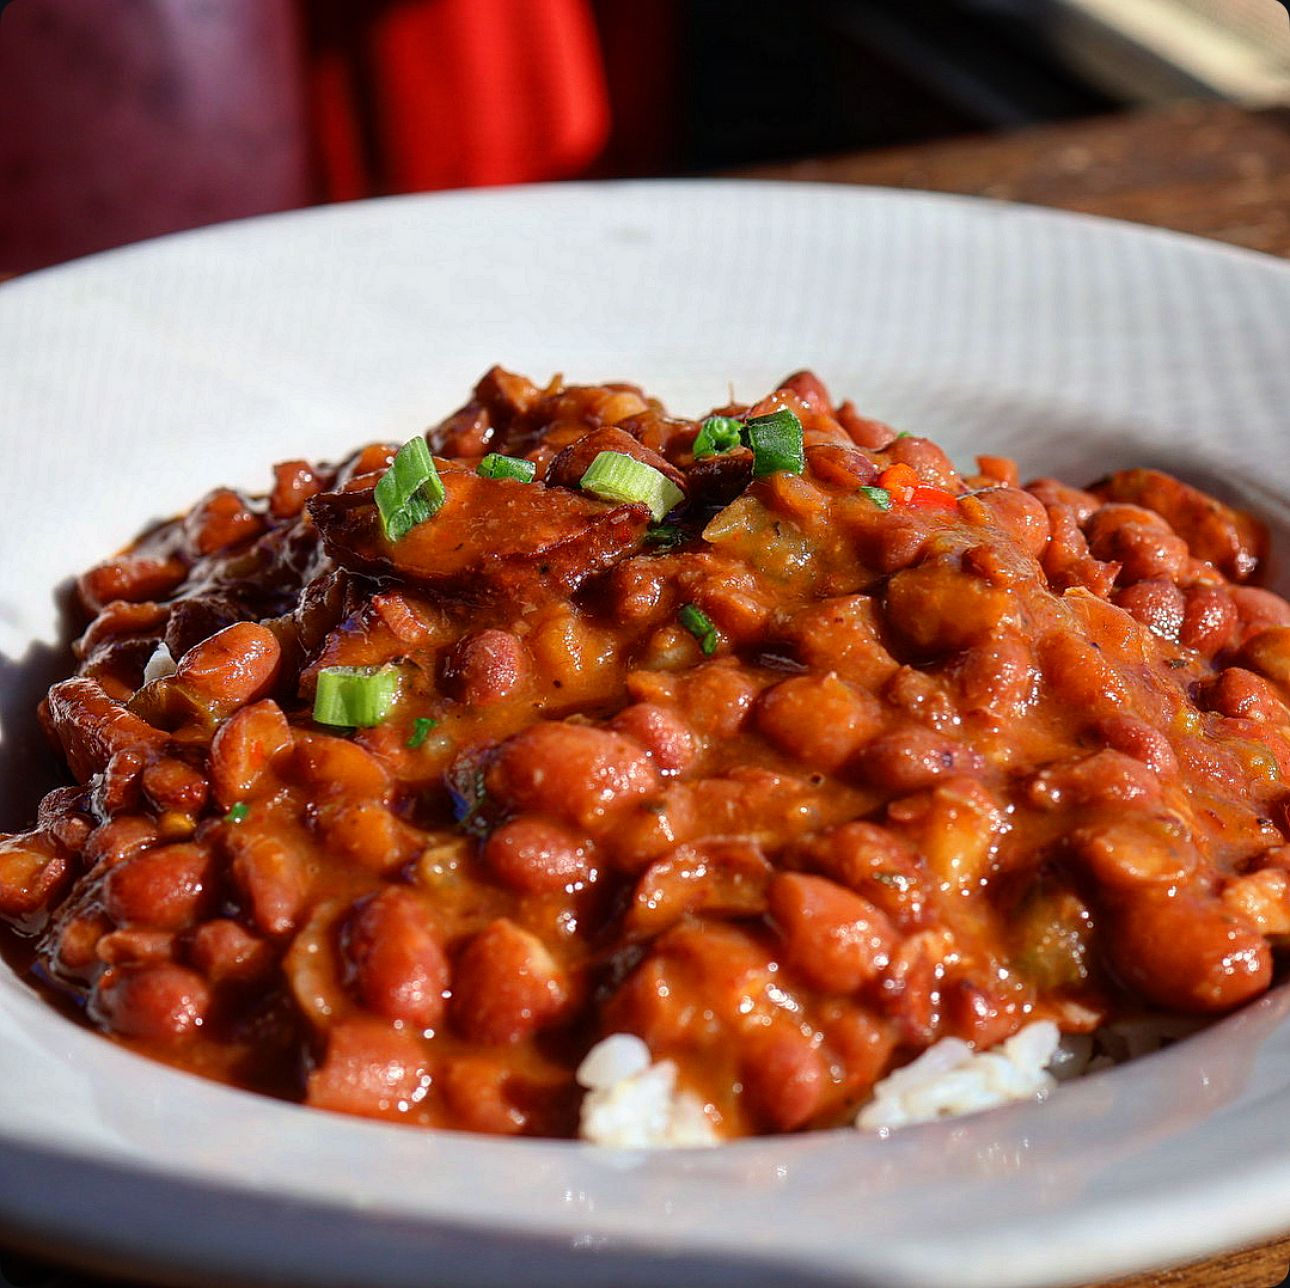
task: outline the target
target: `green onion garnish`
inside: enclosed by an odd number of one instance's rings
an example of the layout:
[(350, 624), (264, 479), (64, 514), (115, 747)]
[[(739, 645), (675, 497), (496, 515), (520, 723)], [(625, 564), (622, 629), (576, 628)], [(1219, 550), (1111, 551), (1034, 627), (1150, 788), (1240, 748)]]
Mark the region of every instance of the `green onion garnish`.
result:
[(444, 504), (445, 490), (425, 440), (418, 436), (410, 440), (399, 449), (389, 467), (376, 486), (374, 495), (386, 539), (391, 542), (398, 542), (414, 527), (427, 519)]
[(315, 722), (332, 726), (369, 727), (380, 724), (389, 713), (398, 695), (399, 671), (393, 664), (377, 667), (327, 667), (319, 671), (313, 715)]
[(789, 410), (781, 409), (772, 414), (749, 420), (746, 426), (750, 445), (754, 454), (753, 477), (762, 477), (779, 472), (802, 474), (805, 468), (803, 429), (800, 420)]
[(531, 482), (535, 477), (536, 465), (528, 460), (496, 453), (487, 453), (479, 463), (476, 471), (479, 476), (492, 479), (508, 479), (526, 483)]
[(412, 733), (404, 744), (408, 749), (415, 750), (419, 749), (426, 741), (430, 732), (438, 726), (438, 721), (428, 717), (419, 717), (414, 720)]
[(696, 461), (714, 455), (727, 453), (742, 445), (742, 423), (734, 418), (722, 416), (710, 416), (703, 423), (692, 447), (693, 456)]
[(716, 650), (719, 640), (719, 634), (714, 623), (698, 606), (691, 603), (683, 606), (678, 612), (678, 622), (699, 641), (702, 653), (706, 656), (711, 656)]
[(647, 544), (669, 549), (684, 542), (686, 538), (685, 534), (681, 528), (671, 525), (653, 525), (646, 530), (645, 539)]
[(249, 807), (245, 802), (239, 801), (231, 806), (224, 816), (224, 821), (228, 823), (235, 824), (242, 822), (247, 816), (249, 812)]
[(684, 493), (665, 475), (651, 466), (623, 453), (603, 450), (594, 459), (580, 481), (582, 489), (606, 500), (643, 504), (647, 506), (655, 522), (660, 522), (668, 512), (684, 500)]
[(885, 511), (890, 510), (892, 503), (890, 494), (886, 489), (875, 486), (861, 486), (857, 491), (867, 497), (880, 509)]

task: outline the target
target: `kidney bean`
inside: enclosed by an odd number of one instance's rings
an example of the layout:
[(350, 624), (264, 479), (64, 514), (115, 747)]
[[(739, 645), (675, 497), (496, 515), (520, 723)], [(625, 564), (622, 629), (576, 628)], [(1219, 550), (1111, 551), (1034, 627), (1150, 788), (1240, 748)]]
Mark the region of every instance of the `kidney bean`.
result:
[(664, 457), (646, 447), (620, 428), (605, 427), (585, 434), (559, 452), (550, 463), (545, 474), (545, 481), (548, 486), (578, 488), (581, 480), (597, 456), (604, 451), (617, 452), (642, 462), (668, 477), (683, 493), (687, 491), (686, 476)]
[(1131, 716), (1115, 716), (1100, 721), (1096, 729), (1109, 748), (1129, 756), (1145, 765), (1156, 774), (1163, 777), (1177, 775), (1179, 768), (1177, 758), (1166, 734), (1142, 720)]
[(0, 835), (0, 916), (23, 931), (34, 931), (43, 923), (46, 912), (61, 896), (71, 879), (70, 857), (65, 847), (46, 831), (36, 831), (15, 835)]
[(1242, 660), (1250, 668), (1284, 689), (1290, 688), (1290, 626), (1271, 626), (1247, 639), (1241, 651)]
[(833, 402), (824, 384), (816, 374), (808, 370), (802, 370), (793, 373), (778, 383), (778, 390), (793, 394), (802, 405), (814, 413), (827, 416), (833, 416)]
[(273, 633), (263, 626), (250, 622), (238, 622), (226, 627), (186, 652), (178, 661), (175, 679), (202, 700), (227, 710), (242, 706), (265, 696), (276, 681), (281, 661), (281, 646)]
[(606, 730), (559, 721), (533, 725), (505, 743), (488, 776), (488, 791), (521, 810), (543, 813), (588, 827), (604, 823), (626, 807), (658, 792), (660, 785), (659, 772), (646, 752), (633, 740)]
[(453, 970), (453, 1015), (456, 1026), (468, 1039), (491, 1045), (513, 1044), (559, 1019), (569, 1000), (569, 983), (542, 941), (508, 919), (498, 919), (472, 938), (457, 960)]
[(897, 431), (885, 423), (861, 416), (850, 401), (845, 401), (836, 411), (837, 418), (849, 437), (859, 446), (867, 449), (882, 450), (897, 438)]
[(1232, 666), (1222, 670), (1202, 692), (1201, 699), (1205, 707), (1227, 717), (1268, 721), (1284, 721), (1288, 715), (1285, 702), (1268, 680), (1240, 667)]
[(1159, 515), (1135, 505), (1111, 503), (1102, 506), (1089, 517), (1085, 525), (1085, 533), (1091, 554), (1097, 559), (1121, 564), (1123, 580), (1133, 582), (1155, 578), (1176, 579), (1187, 565), (1189, 553), (1186, 541), (1174, 534)]
[(1016, 462), (1009, 458), (991, 455), (976, 455), (976, 461), (979, 474), (984, 478), (998, 483), (1005, 487), (1015, 489), (1020, 488), (1020, 474)]
[(166, 930), (182, 929), (195, 921), (211, 879), (212, 859), (204, 847), (189, 842), (155, 847), (113, 866), (106, 875), (103, 889), (106, 910), (118, 925), (140, 926)]
[(973, 517), (979, 512), (986, 521), (1006, 534), (1026, 554), (1034, 558), (1040, 557), (1047, 545), (1051, 531), (1049, 515), (1044, 505), (1030, 493), (1013, 486), (1002, 486), (989, 488), (961, 502), (964, 513)]
[(727, 917), (748, 917), (761, 915), (766, 909), (766, 889), (773, 871), (759, 847), (741, 839), (713, 839), (678, 846), (649, 866), (637, 883), (626, 921), (631, 934), (654, 936), (687, 914), (703, 914)]
[(824, 444), (813, 444), (804, 449), (807, 463), (813, 477), (824, 483), (854, 491), (858, 487), (872, 485), (877, 478), (879, 470), (872, 460), (860, 450), (832, 443)]
[(417, 856), (423, 845), (423, 835), (395, 816), (379, 801), (326, 802), (317, 812), (317, 820), (330, 851), (374, 872), (393, 873)]
[(98, 613), (114, 601), (140, 602), (161, 599), (171, 593), (187, 576), (187, 565), (178, 557), (152, 557), (141, 555), (127, 555), (100, 563), (80, 577), (77, 584), (79, 596), (89, 612)]
[(351, 796), (385, 801), (389, 798), (393, 785), (389, 773), (379, 760), (354, 742), (334, 736), (299, 732), (294, 738), (294, 758), (297, 769), (307, 785), (323, 796)]
[(837, 1094), (852, 1096), (871, 1087), (886, 1072), (896, 1041), (896, 1033), (890, 1023), (866, 1010), (846, 1002), (834, 1001), (823, 1006), (820, 1026), (826, 1037), (825, 1053), (836, 1061), (829, 1072), (837, 1081)]
[(83, 851), (83, 859), (88, 869), (107, 868), (120, 863), (157, 842), (159, 834), (154, 823), (143, 815), (128, 815), (116, 818), (102, 824), (93, 830), (86, 839)]
[(1235, 642), (1239, 645), (1268, 627), (1277, 626), (1290, 626), (1290, 603), (1277, 594), (1260, 588), (1247, 586), (1232, 586), (1227, 588), (1227, 593), (1237, 613), (1239, 625)]
[(1072, 838), (1075, 847), (1096, 880), (1103, 886), (1125, 890), (1148, 886), (1170, 886), (1187, 878), (1198, 866), (1200, 859), (1195, 847), (1168, 819), (1140, 815), (1118, 819), (1100, 826), (1077, 831)]
[(879, 998), (883, 1010), (894, 1026), (897, 1041), (905, 1045), (926, 1046), (935, 1039), (940, 1018), (941, 986), (945, 961), (954, 951), (954, 940), (947, 930), (936, 928), (921, 931), (909, 936), (895, 946), (889, 965), (883, 975)]
[(188, 541), (197, 553), (204, 556), (211, 555), (256, 536), (263, 530), (263, 521), (249, 509), (242, 497), (230, 489), (220, 488), (208, 494), (184, 519), (183, 528)]
[(950, 672), (968, 710), (981, 711), (998, 718), (1018, 718), (1037, 700), (1039, 676), (1032, 649), (1025, 640), (1014, 634), (1004, 634), (981, 642), (964, 651), (951, 665)]
[(1109, 595), (1120, 571), (1119, 564), (1101, 562), (1090, 555), (1085, 537), (1076, 524), (1075, 512), (1065, 506), (1050, 506), (1048, 510), (1051, 536), (1042, 558), (1042, 566), (1052, 586), (1059, 591), (1080, 585), (1101, 598)]
[(1227, 587), (1198, 584), (1188, 588), (1182, 623), (1178, 636), (1179, 642), (1210, 659), (1231, 646), (1238, 627), (1238, 613)]
[(926, 872), (906, 839), (889, 829), (870, 822), (858, 821), (843, 824), (808, 839), (793, 851), (793, 862), (815, 869), (859, 894), (879, 908), (898, 925), (907, 928), (921, 921), (929, 893)]
[(1072, 709), (1085, 711), (1090, 717), (1118, 715), (1131, 700), (1124, 677), (1103, 657), (1095, 641), (1077, 634), (1057, 631), (1044, 635), (1038, 642), (1039, 660), (1052, 695)]
[(957, 492), (959, 487), (959, 477), (947, 455), (936, 443), (926, 438), (911, 435), (904, 437), (898, 437), (886, 446), (889, 463), (907, 464), (917, 472), (923, 483)]
[(166, 606), (151, 602), (134, 603), (124, 600), (113, 600), (104, 606), (75, 644), (74, 649), (78, 657), (87, 658), (100, 647), (121, 637), (150, 633), (162, 626), (167, 618), (169, 610)]
[(105, 767), (113, 754), (123, 750), (138, 750), (144, 753), (165, 746), (168, 736), (147, 724), (111, 698), (96, 681), (81, 676), (56, 683), (49, 691), (47, 706), (50, 723), (67, 759), (69, 767), (78, 781), (84, 782)]
[(273, 965), (274, 953), (270, 945), (232, 919), (218, 918), (204, 922), (195, 928), (189, 940), (187, 954), (192, 965), (214, 984), (229, 982), (244, 984), (263, 979)]
[(899, 665), (884, 645), (878, 611), (873, 598), (865, 594), (821, 600), (795, 612), (786, 631), (787, 637), (802, 663), (814, 670), (828, 670), (865, 688), (876, 688), (898, 669)]
[(984, 768), (984, 759), (977, 751), (917, 725), (910, 724), (880, 736), (860, 752), (856, 762), (856, 775), (859, 781), (882, 790), (898, 793), (917, 791), (930, 785), (945, 775), (980, 773)]
[(140, 778), (146, 759), (145, 753), (137, 748), (124, 748), (113, 753), (103, 770), (91, 780), (90, 802), (92, 811), (97, 817), (106, 818), (129, 811), (137, 810), (141, 801)]
[(888, 810), (889, 821), (911, 839), (930, 871), (945, 888), (954, 885), (964, 889), (976, 886), (989, 875), (998, 836), (1007, 828), (1006, 815), (992, 795), (983, 787), (969, 778), (949, 777), (938, 781), (929, 791), (891, 803)]
[(1152, 803), (1160, 799), (1161, 787), (1156, 773), (1139, 759), (1118, 750), (1108, 748), (1088, 756), (1045, 768), (1033, 776), (1027, 793), (1032, 802), (1044, 808), (1062, 808), (1071, 804), (1118, 807), (1135, 803)]
[(929, 652), (957, 651), (1006, 630), (1016, 620), (1017, 610), (1013, 597), (1007, 590), (989, 585), (950, 566), (928, 563), (896, 573), (887, 583), (885, 604), (888, 621), (916, 648)]
[(1284, 935), (1290, 932), (1290, 874), (1278, 867), (1267, 867), (1229, 880), (1224, 883), (1221, 894), (1223, 906), (1238, 920), (1253, 927), (1262, 935)]
[(200, 975), (185, 967), (166, 962), (111, 966), (100, 978), (91, 997), (91, 1012), (100, 1023), (118, 1035), (167, 1044), (191, 1036), (202, 1027), (209, 1013), (211, 1001), (209, 988)]
[(131, 927), (113, 931), (101, 936), (95, 947), (95, 955), (104, 965), (112, 966), (169, 961), (173, 951), (175, 936), (170, 931)]
[(82, 849), (94, 823), (84, 812), (89, 804), (85, 790), (79, 787), (55, 788), (42, 798), (37, 811), (37, 830), (46, 832), (71, 851), (78, 851)]
[(766, 681), (747, 672), (733, 659), (722, 659), (696, 667), (687, 674), (684, 689), (687, 717), (695, 727), (704, 728), (706, 737), (712, 741), (733, 737), (743, 728)]
[(281, 519), (295, 518), (300, 514), (307, 499), (323, 490), (324, 483), (308, 462), (301, 460), (288, 460), (273, 466), (274, 486), (269, 498), (269, 510), (273, 517)]
[(309, 1074), (305, 1099), (310, 1105), (339, 1112), (394, 1121), (405, 1118), (426, 1098), (433, 1080), (425, 1043), (414, 1031), (396, 1028), (375, 1017), (357, 1016), (339, 1022), (328, 1032), (325, 1060)]
[(1052, 478), (1040, 478), (1027, 485), (1025, 490), (1032, 494), (1048, 508), (1058, 507), (1069, 511), (1075, 524), (1081, 527), (1102, 504), (1101, 500), (1090, 492), (1069, 486)]
[(825, 878), (795, 873), (781, 873), (772, 880), (768, 892), (769, 909), (780, 932), (785, 960), (792, 970), (813, 986), (828, 992), (851, 993), (874, 978), (887, 966), (897, 937), (886, 916), (863, 898)]
[(531, 661), (523, 642), (512, 632), (490, 629), (468, 634), (447, 654), (441, 678), (446, 692), (471, 707), (487, 706), (514, 697), (526, 687), (531, 669)]
[(591, 854), (584, 839), (555, 821), (532, 815), (523, 815), (492, 831), (483, 848), (483, 858), (488, 867), (507, 884), (524, 893), (554, 892), (588, 879), (593, 871)]
[(503, 1063), (485, 1056), (457, 1056), (440, 1074), (439, 1085), (457, 1124), (467, 1130), (503, 1135), (513, 1135), (527, 1130), (532, 1117), (531, 1111), (517, 1103), (511, 1092), (515, 1080), (513, 1072)]
[(680, 774), (693, 763), (699, 754), (699, 742), (685, 718), (675, 708), (652, 702), (639, 702), (623, 709), (611, 722), (611, 728), (640, 743), (652, 757), (660, 770), (667, 775)]
[(444, 1015), (449, 966), (427, 905), (409, 889), (389, 888), (356, 906), (344, 938), (345, 952), (354, 969), (355, 985), (365, 1007), (378, 1015), (422, 1029), (437, 1027)]
[(97, 946), (101, 939), (113, 929), (111, 921), (99, 910), (76, 909), (62, 912), (53, 932), (54, 948), (51, 964), (55, 975), (60, 979), (89, 983), (101, 973), (102, 964), (97, 955)]
[(951, 693), (940, 676), (909, 666), (902, 666), (891, 678), (882, 691), (883, 700), (917, 722), (941, 731), (952, 729), (960, 724), (961, 718)]
[(1164, 578), (1153, 578), (1139, 581), (1121, 589), (1114, 595), (1114, 602), (1160, 638), (1178, 643), (1186, 619), (1187, 602), (1182, 591), (1171, 581)]
[(141, 777), (141, 785), (146, 796), (155, 809), (193, 815), (198, 814), (206, 803), (209, 793), (206, 779), (198, 770), (183, 761), (170, 757), (164, 757), (144, 767)]
[(290, 934), (296, 927), (304, 913), (310, 886), (309, 876), (303, 858), (271, 835), (237, 832), (227, 842), (233, 855), (231, 873), (248, 906), (253, 923), (265, 936), (276, 937)]
[(1272, 966), (1271, 953), (1265, 940), (1248, 924), (1230, 915), (1219, 900), (1183, 893), (1171, 897), (1166, 892), (1151, 898), (1140, 897), (1113, 916), (1111, 944), (1116, 969), (1127, 983), (1155, 1003), (1178, 1011), (1205, 1013), (1226, 1011), (1265, 991), (1271, 982)]
[(883, 723), (882, 706), (872, 695), (852, 687), (833, 674), (807, 674), (786, 679), (763, 692), (756, 708), (757, 727), (777, 746), (797, 760), (812, 767), (833, 773), (879, 733)]
[(809, 1037), (799, 1029), (782, 1025), (752, 1038), (745, 1049), (739, 1068), (745, 1096), (759, 1120), (776, 1131), (788, 1132), (802, 1126), (819, 1110), (827, 1084), (827, 1075), (821, 1056)]

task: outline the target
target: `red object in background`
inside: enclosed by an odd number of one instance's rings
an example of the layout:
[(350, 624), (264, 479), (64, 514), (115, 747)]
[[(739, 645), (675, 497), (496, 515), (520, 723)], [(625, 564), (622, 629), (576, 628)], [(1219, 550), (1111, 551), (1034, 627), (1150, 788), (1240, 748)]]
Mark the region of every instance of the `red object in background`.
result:
[(0, 19), (0, 271), (22, 271), (144, 237), (238, 216), (305, 205), (313, 194), (295, 7), (287, 0), (11, 0)]
[(580, 173), (595, 160), (608, 138), (611, 109), (590, 0), (14, 0), (0, 19), (0, 271), (20, 271), (148, 236), (244, 215), (378, 193), (553, 179)]

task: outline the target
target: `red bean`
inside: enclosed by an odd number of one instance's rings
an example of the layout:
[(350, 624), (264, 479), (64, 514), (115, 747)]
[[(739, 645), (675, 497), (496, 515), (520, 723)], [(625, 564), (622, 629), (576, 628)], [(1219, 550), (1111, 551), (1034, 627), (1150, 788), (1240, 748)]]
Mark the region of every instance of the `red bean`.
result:
[(308, 463), (302, 460), (290, 460), (274, 465), (274, 486), (269, 499), (270, 513), (276, 518), (294, 518), (300, 514), (307, 499), (322, 490), (323, 482)]
[(1239, 623), (1237, 643), (1241, 643), (1268, 627), (1290, 625), (1290, 603), (1279, 595), (1261, 588), (1246, 586), (1231, 586), (1226, 591), (1236, 610)]
[(291, 729), (281, 709), (271, 700), (264, 700), (241, 708), (220, 726), (211, 744), (209, 767), (216, 800), (226, 809), (238, 802), (254, 799), (271, 765), (293, 747)]
[(356, 987), (365, 1007), (389, 1020), (402, 1021), (421, 1029), (436, 1027), (442, 1019), (450, 971), (427, 905), (410, 890), (391, 887), (359, 906), (348, 927), (345, 939), (346, 952), (354, 967)]
[(143, 928), (128, 928), (114, 931), (102, 936), (95, 945), (95, 954), (102, 963), (112, 966), (169, 961), (172, 955), (175, 937), (170, 931)]
[(247, 901), (252, 919), (261, 932), (272, 937), (287, 935), (293, 931), (303, 915), (309, 891), (309, 874), (301, 857), (271, 835), (235, 833), (228, 843), (235, 856), (231, 868), (233, 878)]
[(105, 908), (119, 925), (134, 925), (169, 930), (182, 929), (195, 919), (209, 884), (212, 864), (210, 854), (199, 844), (183, 843), (152, 848), (113, 867), (108, 873), (104, 883)]
[(152, 805), (159, 811), (173, 811), (197, 815), (205, 805), (209, 792), (206, 780), (198, 770), (178, 759), (165, 757), (146, 766), (141, 777), (142, 788)]
[(1132, 716), (1116, 716), (1100, 721), (1098, 731), (1109, 747), (1141, 762), (1159, 776), (1172, 776), (1178, 773), (1177, 758), (1166, 735), (1144, 721)]
[(320, 797), (347, 796), (384, 800), (388, 799), (392, 788), (392, 782), (388, 771), (377, 758), (355, 743), (345, 739), (321, 734), (296, 734), (294, 742), (294, 760), (302, 778)]
[(332, 852), (374, 872), (391, 873), (412, 860), (424, 847), (424, 835), (392, 814), (380, 801), (360, 801), (324, 804), (317, 812), (317, 820)]
[(951, 671), (969, 710), (979, 710), (998, 717), (1019, 717), (1035, 702), (1038, 693), (1039, 675), (1031, 646), (1018, 636), (1006, 634), (977, 644), (963, 653), (953, 665)]
[(837, 419), (854, 443), (863, 448), (882, 450), (897, 438), (897, 431), (885, 423), (861, 416), (850, 401), (846, 401), (836, 410)]
[(281, 660), (281, 648), (276, 637), (267, 628), (251, 622), (237, 622), (219, 631), (185, 653), (178, 663), (175, 679), (200, 699), (229, 710), (263, 698), (276, 681)]
[(1090, 551), (1095, 558), (1121, 564), (1123, 581), (1132, 582), (1155, 578), (1176, 579), (1186, 568), (1190, 555), (1186, 542), (1171, 531), (1167, 523), (1152, 511), (1128, 504), (1111, 503), (1101, 507), (1090, 516), (1085, 528)]
[(1161, 788), (1156, 774), (1142, 761), (1120, 751), (1108, 748), (1088, 756), (1042, 770), (1032, 779), (1029, 794), (1034, 803), (1050, 808), (1059, 808), (1071, 804), (1118, 807), (1137, 802), (1152, 803), (1160, 798)]
[(93, 812), (100, 817), (109, 817), (129, 811), (137, 810), (140, 802), (140, 779), (146, 760), (146, 754), (139, 748), (124, 748), (113, 753), (103, 771), (93, 779), (90, 799)]
[(187, 576), (187, 565), (176, 557), (150, 557), (142, 555), (131, 555), (109, 560), (89, 570), (78, 581), (79, 596), (90, 611), (97, 613), (114, 601), (140, 602), (163, 598), (175, 589)]
[(356, 1115), (393, 1120), (404, 1118), (428, 1095), (432, 1077), (424, 1041), (411, 1030), (400, 1030), (375, 1017), (358, 1016), (336, 1023), (328, 1033), (325, 1060), (309, 1075), (306, 1093), (308, 1105)]
[(143, 815), (127, 816), (116, 818), (95, 828), (86, 839), (82, 856), (88, 868), (111, 867), (156, 843), (159, 837), (156, 825)]
[(220, 488), (208, 494), (184, 519), (183, 526), (185, 534), (198, 555), (211, 555), (259, 534), (263, 529), (263, 521), (249, 509), (244, 500), (232, 489)]
[(863, 898), (825, 878), (793, 873), (781, 873), (771, 884), (768, 894), (770, 910), (782, 936), (785, 958), (791, 969), (813, 986), (828, 992), (851, 993), (874, 978), (887, 966), (896, 935), (885, 915)]
[(273, 951), (268, 944), (231, 919), (220, 918), (204, 922), (193, 931), (188, 948), (188, 957), (194, 967), (213, 983), (232, 982), (247, 983), (262, 979), (273, 964)]
[(930, 652), (956, 651), (998, 634), (1015, 621), (1017, 609), (1013, 596), (1007, 591), (948, 565), (925, 563), (897, 573), (888, 581), (885, 602), (888, 621), (919, 650)]
[(1111, 942), (1114, 960), (1121, 977), (1151, 1001), (1173, 1010), (1206, 1013), (1228, 1010), (1265, 991), (1271, 982), (1272, 960), (1267, 942), (1246, 924), (1228, 914), (1219, 900), (1186, 894), (1169, 897), (1167, 893), (1150, 899), (1139, 898), (1113, 918)]
[(191, 1036), (204, 1024), (210, 1009), (210, 993), (206, 982), (192, 970), (172, 963), (150, 963), (109, 968), (97, 983), (91, 1002), (91, 1013), (110, 1030), (123, 1036), (164, 1043)]
[(36, 929), (43, 920), (44, 911), (56, 901), (70, 880), (71, 874), (68, 852), (56, 839), (46, 832), (37, 831), (15, 835), (0, 835), (0, 916), (23, 929)]
[(455, 1023), (468, 1039), (495, 1046), (515, 1043), (550, 1024), (561, 1015), (569, 998), (568, 981), (538, 937), (501, 918), (476, 935), (458, 958), (453, 973), (453, 1011)]
[(1213, 657), (1232, 645), (1238, 626), (1238, 612), (1227, 587), (1196, 585), (1186, 591), (1186, 603), (1178, 639), (1186, 647), (1194, 649), (1206, 657)]
[(624, 708), (611, 722), (612, 729), (637, 741), (649, 752), (660, 770), (667, 774), (680, 773), (689, 767), (699, 754), (699, 742), (685, 718), (673, 708), (658, 703), (640, 702)]
[(826, 1072), (821, 1057), (809, 1038), (796, 1028), (783, 1027), (752, 1040), (741, 1063), (741, 1076), (745, 1094), (758, 1118), (776, 1131), (791, 1131), (804, 1125), (819, 1109), (827, 1084)]
[(855, 774), (860, 781), (883, 790), (902, 794), (926, 788), (947, 775), (981, 773), (985, 762), (978, 752), (924, 728), (910, 724), (877, 738), (858, 755)]
[(800, 370), (780, 381), (778, 389), (792, 393), (809, 410), (818, 414), (833, 416), (833, 403), (826, 387), (816, 374), (808, 370)]
[(1272, 684), (1261, 676), (1239, 667), (1232, 666), (1224, 669), (1204, 691), (1203, 698), (1206, 707), (1230, 718), (1284, 721), (1287, 717), (1286, 704)]
[(822, 482), (847, 489), (852, 492), (859, 487), (871, 485), (876, 481), (879, 470), (870, 457), (859, 450), (837, 444), (810, 444), (804, 451), (812, 476)]
[(833, 674), (809, 674), (786, 679), (762, 693), (757, 709), (758, 728), (785, 753), (811, 767), (833, 773), (879, 733), (883, 723), (882, 705), (870, 694), (852, 687)]
[(532, 664), (523, 642), (512, 632), (490, 629), (466, 635), (450, 652), (445, 662), (442, 679), (445, 690), (458, 700), (472, 707), (488, 706), (515, 696), (526, 686)]
[(1154, 578), (1137, 582), (1120, 590), (1115, 596), (1115, 603), (1160, 638), (1173, 642), (1179, 641), (1186, 619), (1187, 603), (1183, 593), (1173, 582), (1163, 578)]
[(1290, 626), (1273, 626), (1265, 629), (1247, 639), (1242, 649), (1242, 659), (1250, 668), (1286, 690), (1290, 690)]
[(1048, 513), (1044, 505), (1030, 493), (1014, 487), (992, 487), (971, 498), (974, 508), (979, 507), (989, 522), (1004, 532), (1029, 556), (1037, 558), (1042, 554), (1049, 540), (1051, 528)]
[(766, 889), (773, 871), (758, 845), (744, 839), (713, 839), (679, 845), (650, 865), (637, 882), (626, 924), (632, 935), (654, 936), (689, 913), (728, 917), (755, 917), (767, 911)]
[(1047, 507), (1060, 507), (1069, 511), (1077, 526), (1082, 526), (1102, 504), (1101, 500), (1090, 492), (1072, 487), (1050, 478), (1040, 478), (1029, 484), (1026, 489)]
[(488, 790), (519, 809), (552, 815), (587, 827), (602, 824), (627, 807), (657, 793), (660, 786), (659, 773), (649, 755), (633, 740), (607, 730), (569, 723), (555, 722), (533, 725), (505, 743), (488, 776)]
[(574, 883), (587, 880), (593, 870), (591, 856), (584, 839), (559, 823), (532, 815), (523, 815), (492, 831), (484, 846), (483, 858), (490, 869), (507, 884), (524, 893), (538, 893), (562, 890)]

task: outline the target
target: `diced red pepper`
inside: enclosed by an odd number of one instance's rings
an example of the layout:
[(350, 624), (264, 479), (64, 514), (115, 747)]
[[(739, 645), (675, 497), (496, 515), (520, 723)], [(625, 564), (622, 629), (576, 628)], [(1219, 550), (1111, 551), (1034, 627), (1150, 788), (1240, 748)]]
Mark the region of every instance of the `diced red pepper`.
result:
[(957, 499), (953, 494), (942, 488), (924, 485), (920, 485), (912, 489), (912, 493), (906, 503), (915, 508), (957, 510)]
[(878, 480), (878, 485), (887, 490), (894, 504), (916, 508), (953, 510), (957, 508), (957, 499), (954, 494), (942, 488), (923, 484), (915, 470), (907, 464), (897, 463), (884, 470)]

